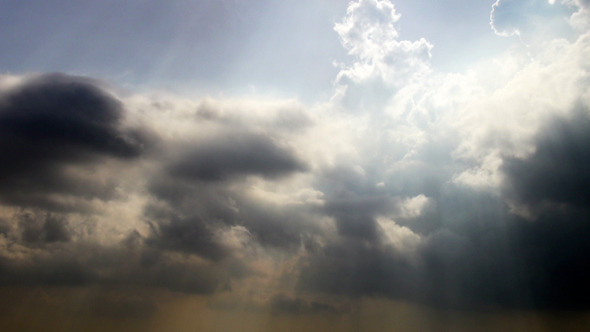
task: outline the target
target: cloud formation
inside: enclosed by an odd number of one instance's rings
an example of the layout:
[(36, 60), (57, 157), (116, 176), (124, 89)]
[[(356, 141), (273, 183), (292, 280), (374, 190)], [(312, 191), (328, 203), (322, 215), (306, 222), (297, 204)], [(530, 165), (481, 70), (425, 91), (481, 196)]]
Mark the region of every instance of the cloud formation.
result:
[[(429, 63), (431, 45), (426, 39), (404, 40), (396, 25), (402, 18), (389, 0), (360, 0), (349, 4), (345, 17), (333, 26), (351, 61), (340, 65), (331, 98), (308, 107), (295, 100), (187, 98), (153, 93), (123, 93), (97, 80), (58, 74), (0, 78), (0, 153), (7, 158), (0, 165), (0, 284), (5, 285), (136, 285), (229, 299), (226, 308), (245, 303), (277, 313), (303, 314), (348, 312), (348, 303), (367, 297), (383, 297), (446, 309), (479, 310), (498, 308), (551, 309), (589, 309), (588, 265), (589, 257), (588, 161), (590, 122), (589, 74), (590, 34), (575, 21), (589, 7), (585, 1), (563, 1), (575, 11), (561, 16), (573, 23), (574, 38), (532, 39), (529, 45), (519, 45), (462, 73), (436, 72)], [(111, 312), (113, 298), (108, 294), (96, 300), (93, 311), (109, 317), (122, 310), (136, 316), (151, 315), (156, 308), (139, 298), (123, 298)], [(507, 35), (523, 31), (509, 22), (530, 3), (498, 1), (492, 7), (492, 25), (497, 33)]]
[[(104, 91), (92, 80), (55, 74), (27, 78), (21, 85), (2, 91), (0, 98), (0, 152), (10, 160), (0, 166), (0, 198), (6, 203), (22, 206), (41, 206), (54, 209), (74, 209), (83, 208), (87, 200), (97, 199), (108, 200), (114, 195), (114, 185), (111, 181), (86, 175), (88, 171), (94, 171), (104, 160), (133, 160), (140, 156), (150, 143), (149, 135), (144, 129), (123, 128), (123, 105)], [(80, 204), (68, 204), (69, 200)]]
[(230, 178), (248, 175), (257, 175), (271, 178), (297, 171), (304, 170), (304, 165), (293, 156), (276, 146), (268, 137), (247, 134), (234, 137), (222, 137), (215, 139), (205, 146), (193, 148), (190, 154), (170, 167), (170, 173), (175, 176), (202, 181), (219, 181)]

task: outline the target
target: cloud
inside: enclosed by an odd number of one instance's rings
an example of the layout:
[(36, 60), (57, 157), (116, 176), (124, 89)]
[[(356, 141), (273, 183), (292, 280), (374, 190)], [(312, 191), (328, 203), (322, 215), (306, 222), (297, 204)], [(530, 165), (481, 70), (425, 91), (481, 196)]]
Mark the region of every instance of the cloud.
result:
[[(271, 125), (263, 124), (267, 134), (253, 133), (249, 126), (255, 121), (227, 122), (228, 118), (220, 119), (221, 125), (220, 132), (226, 134), (203, 138), (196, 142), (188, 144), (181, 143), (174, 145), (175, 152), (148, 184), (149, 192), (161, 202), (147, 207), (146, 215), (156, 230), (152, 239), (153, 243), (178, 250), (199, 253), (205, 257), (218, 259), (229, 253), (219, 243), (219, 236), (232, 226), (243, 225), (261, 244), (285, 247), (296, 245), (300, 242), (299, 227), (311, 227), (306, 224), (305, 209), (298, 210), (280, 206), (261, 195), (255, 184), (260, 181), (264, 183), (279, 183), (299, 174), (307, 173), (308, 167), (287, 144), (281, 144), (285, 139), (281, 133), (273, 133), (277, 126), (283, 126), (273, 121)], [(196, 120), (196, 128), (206, 124)], [(285, 116), (283, 111), (279, 111), (279, 117)]]
[[(102, 285), (106, 284), (123, 286), (130, 285), (152, 288), (162, 288), (190, 293), (210, 294), (227, 287), (230, 274), (226, 269), (188, 254), (180, 255), (144, 244), (144, 239), (136, 233), (132, 233), (123, 241), (115, 245), (105, 245), (80, 241), (35, 243), (15, 241), (11, 243), (10, 239), (2, 238), (2, 252), (0, 258), (0, 269), (2, 273), (0, 284), (4, 285), (47, 286), (60, 286), (65, 287)], [(10, 247), (5, 246), (10, 242)]]
[(275, 177), (306, 169), (304, 164), (286, 150), (279, 147), (268, 137), (249, 134), (215, 138), (201, 146), (197, 146), (179, 161), (170, 167), (170, 173), (176, 176), (204, 181), (218, 181), (234, 177), (250, 175), (259, 175), (265, 177)]
[(24, 242), (66, 242), (71, 240), (71, 235), (67, 227), (67, 222), (65, 219), (52, 215), (48, 213), (44, 215), (35, 215), (29, 212), (20, 216), (19, 226), (21, 229), (21, 236)]
[(376, 240), (377, 236), (377, 229), (375, 217), (377, 213), (386, 208), (387, 204), (387, 200), (382, 197), (359, 197), (361, 198), (343, 199), (333, 199), (326, 202), (324, 209), (326, 214), (335, 217), (338, 230), (341, 235), (363, 238), (370, 240)]
[(209, 224), (205, 221), (201, 220), (197, 217), (192, 217), (184, 218), (177, 216), (171, 216), (166, 219), (158, 218), (158, 224), (154, 226), (154, 236), (147, 242), (150, 246), (188, 253), (196, 253), (203, 257), (217, 260), (227, 255), (223, 247), (215, 241), (215, 229), (217, 225), (213, 224)]
[(587, 145), (590, 126), (589, 112), (584, 105), (572, 115), (566, 119), (558, 118), (554, 120), (542, 130), (538, 137), (534, 153), (526, 158), (506, 158), (503, 164), (503, 171), (507, 174), (506, 182), (517, 202), (533, 208), (546, 205), (583, 208), (588, 200), (590, 193), (587, 188), (590, 180), (590, 175), (586, 166), (589, 158)]
[(430, 70), (429, 65), (430, 51), (433, 46), (423, 38), (417, 41), (399, 40), (399, 33), (394, 24), (400, 19), (401, 15), (397, 13), (393, 4), (387, 0), (364, 0), (356, 2), (351, 2), (348, 7), (346, 15), (342, 21), (335, 24), (334, 29), (340, 37), (342, 44), (355, 59), (356, 61), (349, 65), (342, 65), (336, 79), (339, 86), (335, 97), (343, 102), (345, 106), (355, 111), (366, 110), (374, 110), (380, 108), (387, 99), (387, 96), (404, 85), (423, 78)]
[[(352, 107), (363, 121), (356, 125), (356, 150), (319, 178), (317, 187), (322, 189), (326, 215), (332, 217), (339, 235), (314, 248), (302, 263), (298, 287), (303, 292), (316, 292), (353, 297), (381, 296), (424, 303), (437, 307), (479, 310), (494, 307), (514, 308), (581, 309), (589, 307), (583, 295), (575, 295), (575, 288), (585, 294), (585, 285), (564, 283), (561, 270), (582, 275), (587, 248), (576, 239), (568, 246), (560, 241), (576, 230), (585, 235), (584, 180), (583, 134), (588, 115), (580, 102), (587, 94), (586, 60), (579, 57), (587, 53), (587, 34), (582, 33), (570, 42), (560, 39), (546, 41), (543, 48), (514, 49), (467, 74), (427, 73), (421, 82), (407, 81), (403, 75), (395, 77), (401, 88), (373, 89), (370, 79), (347, 85), (344, 93), (368, 96), (363, 89), (367, 87), (381, 99), (368, 120), (362, 115), (362, 107)], [(393, 8), (360, 1), (351, 6), (346, 19), (336, 28), (352, 27), (361, 6), (372, 4), (374, 9)], [(547, 13), (536, 17), (549, 23), (554, 17)], [(351, 67), (363, 65), (363, 58), (359, 55)], [(551, 255), (551, 251), (562, 252), (567, 259)], [(563, 226), (552, 238), (550, 228)], [(377, 43), (369, 54), (380, 54)], [(523, 15), (523, 10), (513, 7), (514, 14)], [(494, 75), (488, 76), (486, 66), (491, 66)], [(390, 31), (389, 39), (397, 38), (397, 32)], [(382, 52), (387, 52), (387, 43), (383, 42)], [(540, 219), (531, 223), (530, 214)], [(370, 130), (363, 130), (367, 122)]]
[(590, 16), (590, 3), (586, 0), (563, 0), (560, 2), (568, 6), (573, 7), (577, 9), (571, 16), (569, 21), (571, 25), (577, 29), (584, 31), (590, 27), (588, 23)]
[(5, 286), (18, 285), (67, 286), (83, 286), (99, 280), (93, 270), (75, 259), (71, 259), (71, 253), (58, 250), (53, 253), (42, 250), (34, 251), (30, 251), (19, 245), (18, 248), (4, 248), (0, 262), (0, 270), (3, 274), (0, 278), (0, 283)]
[(91, 199), (109, 200), (115, 193), (115, 181), (113, 177), (98, 180), (88, 175), (88, 171), (99, 172), (101, 164), (109, 160), (130, 161), (140, 156), (150, 143), (150, 137), (145, 130), (123, 127), (124, 108), (121, 102), (103, 90), (92, 80), (58, 74), (47, 74), (28, 78), (19, 85), (10, 88), (0, 93), (0, 154), (10, 157), (10, 161), (0, 165), (0, 198), (3, 202), (20, 206), (37, 206), (57, 210), (83, 210)]
[(351, 2), (347, 9), (347, 15), (342, 22), (336, 24), (334, 28), (341, 37), (343, 45), (349, 50), (350, 54), (355, 55), (362, 59), (370, 59), (383, 52), (384, 45), (379, 44), (393, 42), (398, 38), (398, 33), (393, 24), (399, 20), (401, 16), (396, 11), (393, 4), (389, 1), (369, 0), (362, 0), (364, 1)]
[[(0, 168), (0, 284), (81, 286), (98, 285), (135, 285), (235, 299), (237, 303), (252, 303), (278, 314), (309, 314), (335, 312), (366, 296), (421, 303), (443, 309), (484, 310), (499, 308), (546, 309), (587, 309), (588, 218), (587, 200), (589, 123), (588, 32), (574, 32), (575, 38), (548, 38), (538, 47), (517, 46), (462, 73), (437, 72), (429, 65), (430, 42), (401, 40), (396, 24), (401, 18), (390, 1), (362, 0), (350, 3), (345, 17), (334, 26), (351, 59), (340, 67), (331, 99), (307, 106), (294, 100), (187, 98), (161, 93), (124, 93), (95, 80), (58, 74), (20, 77), (2, 80), (0, 98), (0, 152), (10, 157)], [(96, 312), (115, 317), (120, 310), (139, 316), (152, 314), (153, 307), (141, 299), (107, 297), (96, 300)], [(510, 32), (523, 3), (498, 1), (494, 6), (494, 27)]]
[(587, 307), (587, 296), (590, 292), (586, 283), (589, 248), (586, 240), (589, 234), (588, 221), (590, 217), (590, 211), (586, 204), (588, 193), (586, 184), (588, 180), (588, 170), (584, 165), (588, 157), (586, 148), (588, 127), (590, 119), (587, 105), (577, 104), (567, 116), (558, 116), (548, 121), (535, 138), (535, 149), (529, 156), (518, 158), (506, 157), (502, 169), (505, 175), (505, 196), (509, 203), (514, 214), (521, 216), (526, 220), (513, 224), (508, 234), (511, 239), (515, 257), (522, 263), (520, 270), (526, 279), (532, 301), (541, 308), (556, 308), (579, 309)]

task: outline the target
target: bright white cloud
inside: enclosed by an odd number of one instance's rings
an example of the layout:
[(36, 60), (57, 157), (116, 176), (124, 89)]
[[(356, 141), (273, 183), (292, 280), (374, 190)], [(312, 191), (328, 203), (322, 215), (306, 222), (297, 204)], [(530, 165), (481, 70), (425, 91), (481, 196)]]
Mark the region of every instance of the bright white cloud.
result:
[(576, 12), (571, 15), (570, 20), (570, 24), (577, 29), (582, 30), (587, 30), (590, 26), (590, 2), (586, 0), (562, 0), (561, 2), (566, 5), (576, 8)]
[(387, 100), (392, 91), (411, 82), (422, 79), (430, 70), (429, 66), (430, 52), (433, 46), (423, 38), (417, 41), (399, 40), (399, 33), (394, 24), (402, 17), (396, 11), (394, 5), (388, 0), (364, 0), (356, 2), (351, 2), (347, 10), (347, 15), (341, 22), (336, 24), (334, 28), (340, 37), (343, 45), (353, 57), (354, 61), (349, 65), (342, 65), (336, 81), (339, 86), (335, 96), (349, 101), (348, 107), (355, 109), (380, 105), (379, 100)]
[(415, 251), (416, 251), (423, 240), (420, 236), (407, 227), (398, 225), (395, 221), (385, 218), (378, 218), (377, 222), (382, 232), (385, 244), (393, 247), (397, 251), (410, 258), (414, 258)]

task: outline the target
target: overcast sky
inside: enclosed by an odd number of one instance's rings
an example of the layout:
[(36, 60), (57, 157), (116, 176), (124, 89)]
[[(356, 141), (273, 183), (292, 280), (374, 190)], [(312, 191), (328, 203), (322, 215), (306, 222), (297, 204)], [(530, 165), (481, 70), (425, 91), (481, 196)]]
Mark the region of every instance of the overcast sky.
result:
[(4, 0), (0, 2), (0, 295), (0, 329), (20, 331), (120, 330), (131, 331), (329, 331), (582, 330), (590, 324), (590, 167), (590, 2), (586, 0), (408, 1), (372, 0), (345, 1), (139, 0), (118, 1)]

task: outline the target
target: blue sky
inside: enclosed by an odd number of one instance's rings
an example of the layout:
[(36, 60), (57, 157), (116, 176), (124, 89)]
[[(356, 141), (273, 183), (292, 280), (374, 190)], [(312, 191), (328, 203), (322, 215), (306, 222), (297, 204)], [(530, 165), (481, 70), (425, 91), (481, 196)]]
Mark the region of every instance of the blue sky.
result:
[[(337, 70), (331, 63), (346, 60), (346, 55), (333, 30), (334, 23), (345, 14), (347, 1), (316, 1), (283, 2), (261, 1), (251, 4), (238, 1), (164, 1), (107, 1), (95, 2), (73, 1), (5, 1), (1, 4), (3, 28), (0, 37), (0, 45), (5, 51), (2, 61), (4, 73), (49, 72), (54, 71), (97, 76), (122, 85), (157, 88), (166, 87), (186, 93), (247, 93), (247, 87), (255, 87), (263, 92), (284, 96), (297, 96), (313, 102), (329, 91)], [(511, 41), (497, 38), (490, 29), (488, 21), (491, 6), (489, 1), (449, 1), (441, 4), (428, 1), (396, 2), (397, 10), (405, 17), (399, 23), (401, 38), (412, 40), (424, 37), (435, 45), (432, 63), (443, 70), (460, 71), (465, 69), (465, 65), (505, 48)]]
[(590, 4), (587, 0), (405, 1), (380, 0), (272, 1), (212, 0), (46, 1), (0, 1), (0, 179), (0, 295), (0, 329), (26, 331), (102, 330), (125, 331), (294, 331), (373, 331), (572, 330), (583, 330), (589, 323), (590, 199)]

